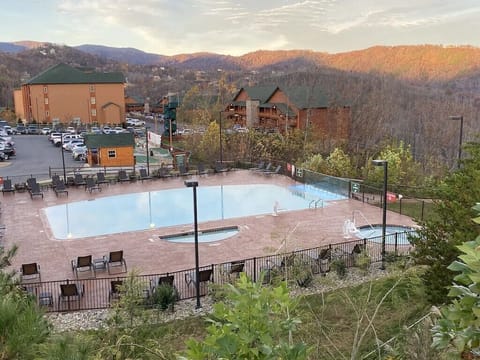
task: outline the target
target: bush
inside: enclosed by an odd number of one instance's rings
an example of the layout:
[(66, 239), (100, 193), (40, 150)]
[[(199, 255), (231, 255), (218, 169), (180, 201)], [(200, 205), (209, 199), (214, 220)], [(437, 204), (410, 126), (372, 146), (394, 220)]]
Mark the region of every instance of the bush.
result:
[(178, 293), (175, 287), (174, 287), (169, 284), (162, 284), (156, 287), (154, 292), (153, 292), (151, 300), (152, 300), (152, 304), (158, 306), (159, 309), (163, 311), (170, 308), (173, 312), (175, 303), (178, 299)]
[(331, 268), (340, 278), (344, 278), (345, 277), (347, 273), (347, 269), (346, 265), (345, 260), (341, 259), (336, 259), (331, 262)]

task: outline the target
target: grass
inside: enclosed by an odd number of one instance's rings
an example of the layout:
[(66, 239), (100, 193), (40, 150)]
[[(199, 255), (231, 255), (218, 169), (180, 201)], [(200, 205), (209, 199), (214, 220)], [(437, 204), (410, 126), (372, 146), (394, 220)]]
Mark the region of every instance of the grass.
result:
[[(294, 341), (304, 341), (312, 350), (309, 359), (335, 359), (350, 358), (353, 351), (364, 354), (376, 349), (376, 339), (383, 342), (401, 332), (403, 327), (414, 322), (429, 310), (416, 269), (400, 272), (372, 281), (326, 293), (317, 293), (300, 297), (297, 315), (302, 321), (294, 335)], [(207, 323), (203, 317), (192, 317), (161, 324), (139, 326), (133, 330), (136, 343), (146, 347), (161, 349), (164, 359), (172, 359), (185, 348), (185, 340), (191, 338), (202, 339), (206, 332)], [(100, 348), (111, 341), (108, 330), (90, 333), (94, 343), (94, 348)], [(316, 285), (338, 283), (333, 272), (326, 277), (315, 278)], [(366, 331), (363, 342), (358, 342), (358, 332)], [(368, 319), (372, 320), (372, 326), (368, 327)], [(381, 307), (377, 305), (382, 301)], [(389, 295), (384, 297), (389, 290)]]
[(388, 203), (388, 210), (390, 210), (410, 217), (417, 220), (427, 220), (432, 218), (433, 214), (434, 204), (431, 202), (422, 202), (418, 200), (412, 201), (402, 201), (400, 207), (400, 202)]

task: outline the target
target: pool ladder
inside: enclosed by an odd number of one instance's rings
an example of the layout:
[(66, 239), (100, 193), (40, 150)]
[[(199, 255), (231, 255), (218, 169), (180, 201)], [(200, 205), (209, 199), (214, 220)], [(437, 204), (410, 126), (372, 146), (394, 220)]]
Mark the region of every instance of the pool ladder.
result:
[(321, 205), (321, 209), (322, 207), (323, 209), (324, 205), (323, 199), (316, 199), (318, 200), (314, 200), (310, 201), (309, 206), (309, 208), (316, 208), (314, 209), (318, 208), (318, 204), (320, 203)]

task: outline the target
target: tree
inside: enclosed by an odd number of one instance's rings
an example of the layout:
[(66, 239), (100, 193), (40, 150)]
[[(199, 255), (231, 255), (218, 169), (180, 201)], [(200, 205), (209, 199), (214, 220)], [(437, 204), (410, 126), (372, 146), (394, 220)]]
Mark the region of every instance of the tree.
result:
[(293, 344), (292, 337), (299, 320), (292, 316), (295, 307), (295, 303), (290, 296), (285, 283), (273, 288), (262, 285), (262, 281), (252, 282), (243, 272), (235, 286), (228, 284), (226, 290), (226, 300), (215, 304), (213, 313), (209, 319), (210, 325), (207, 329), (207, 337), (202, 340), (191, 339), (187, 341), (187, 349), (184, 356), (179, 359), (233, 359), (306, 359), (308, 351), (303, 343)]
[[(453, 347), (458, 353), (468, 353), (473, 349), (478, 349), (480, 346), (480, 328), (479, 323), (480, 311), (480, 237), (478, 235), (474, 241), (470, 241), (458, 246), (458, 248), (461, 253), (459, 257), (460, 261), (456, 260), (451, 263), (448, 269), (454, 272), (461, 272), (454, 277), (454, 284), (450, 286), (448, 296), (454, 298), (451, 304), (441, 309), (441, 316), (433, 328), (433, 347), (440, 349), (448, 349)], [(472, 208), (480, 214), (480, 203)], [(480, 225), (480, 217), (477, 217), (474, 222)]]
[(480, 198), (480, 142), (471, 142), (465, 145), (465, 156), (459, 169), (447, 177), (436, 191), (436, 201), (434, 202), (433, 217), (421, 223), (422, 227), (418, 232), (418, 236), (411, 239), (415, 247), (413, 255), (417, 263), (428, 267), (423, 277), (429, 301), (434, 304), (441, 304), (447, 301), (447, 287), (453, 282), (453, 273), (446, 268), (459, 256), (458, 246), (466, 240), (476, 237), (477, 227), (471, 220), (475, 214), (472, 208)]

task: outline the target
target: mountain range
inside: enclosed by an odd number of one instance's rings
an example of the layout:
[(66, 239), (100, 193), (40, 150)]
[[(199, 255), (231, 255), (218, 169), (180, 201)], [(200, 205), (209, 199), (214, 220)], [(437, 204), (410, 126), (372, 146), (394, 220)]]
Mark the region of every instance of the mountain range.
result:
[[(204, 53), (182, 54), (170, 56), (149, 53), (133, 48), (118, 48), (99, 45), (80, 45), (72, 48), (97, 57), (129, 65), (150, 65), (174, 67), (185, 70), (195, 70), (214, 71), (218, 69), (229, 71), (278, 70), (276, 71), (307, 70), (317, 67), (330, 68), (350, 72), (366, 73), (389, 74), (396, 77), (410, 80), (433, 81), (443, 81), (461, 77), (476, 76), (480, 73), (480, 48), (467, 46), (447, 47), (433, 45), (399, 46), (377, 46), (357, 51), (333, 54), (303, 50), (293, 50), (271, 51), (260, 50), (240, 56), (233, 56), (210, 53)], [(49, 46), (55, 44), (29, 41), (20, 41), (16, 42), (0, 42), (0, 52), (15, 54), (30, 50)]]

